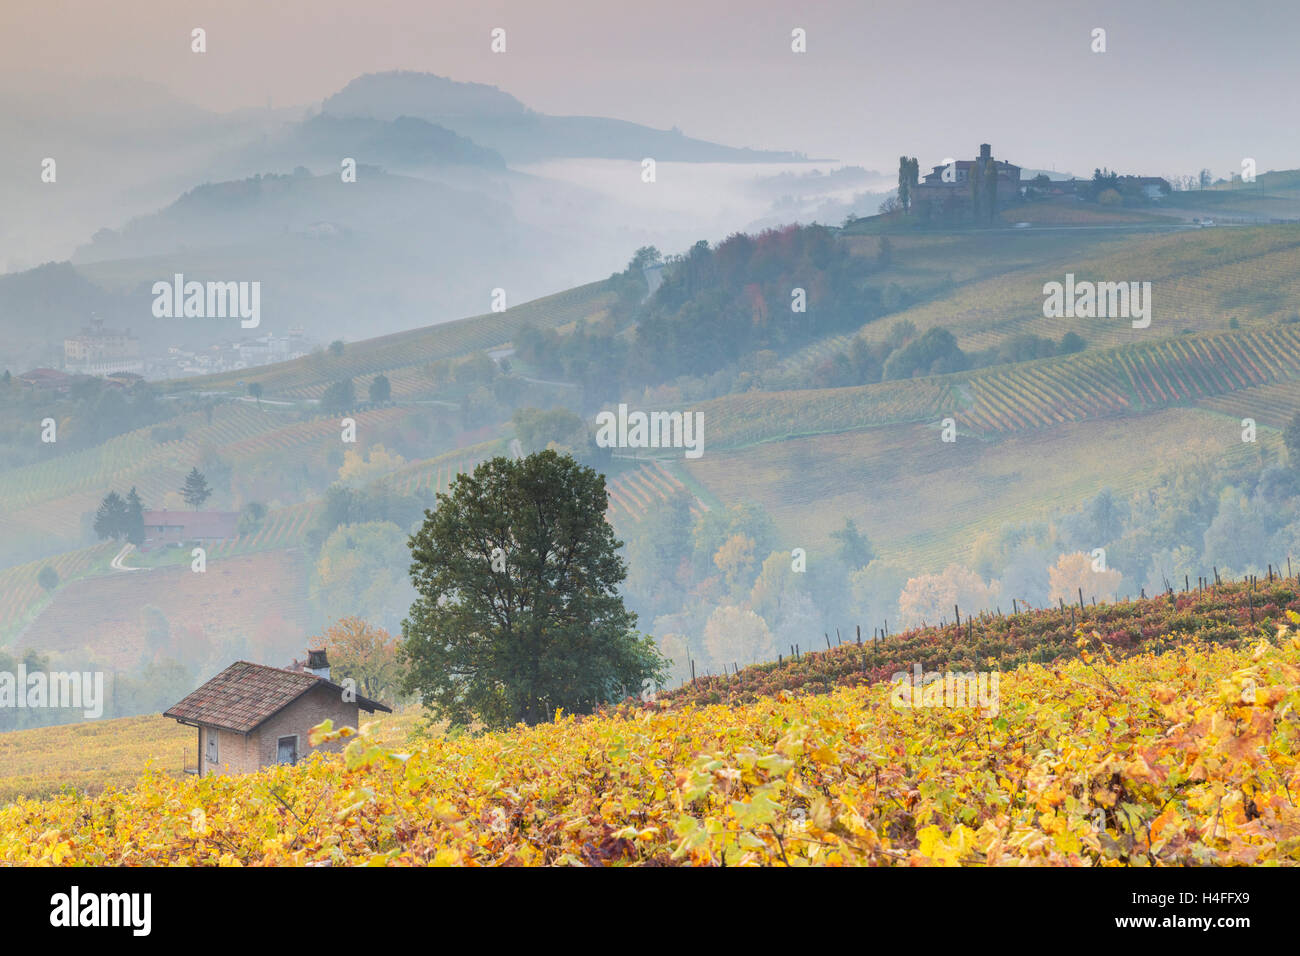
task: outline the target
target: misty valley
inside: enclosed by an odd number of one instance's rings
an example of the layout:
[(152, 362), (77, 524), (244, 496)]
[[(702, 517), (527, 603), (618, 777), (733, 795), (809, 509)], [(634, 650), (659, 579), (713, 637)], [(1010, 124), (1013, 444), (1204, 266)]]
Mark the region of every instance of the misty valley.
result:
[[(1072, 933), (1136, 926), (1246, 930), (1265, 899), (1238, 881), (1223, 898), (1165, 904), (1149, 873), (1172, 867), (1199, 893), (1300, 861), (1300, 162), (1278, 68), (1300, 23), (1295, 11), (1096, 9), (1086, 18), (1013, 0), (971, 11), (758, 4), (745, 19), (710, 2), (642, 10), (382, 5), (362, 15), (326, 0), (298, 23), (280, 9), (159, 11), (135, 1), (70, 17), (67, 53), (50, 52), (51, 12), (0, 12), (0, 268), (0, 864), (31, 868), (42, 927), (165, 936), (198, 899), (254, 884), (238, 867), (327, 868), (333, 895), (368, 866), (985, 867), (974, 901), (988, 913), (1011, 897), (1060, 926), (1059, 882), (1025, 878), (1025, 867), (1111, 867), (1134, 887), (1101, 884)], [(1061, 136), (1063, 107), (1108, 119), (1104, 136)], [(879, 900), (900, 913), (937, 897), (894, 882)], [(356, 915), (390, 920), (398, 904), (372, 900)], [(94, 866), (76, 886), (57, 873)]]

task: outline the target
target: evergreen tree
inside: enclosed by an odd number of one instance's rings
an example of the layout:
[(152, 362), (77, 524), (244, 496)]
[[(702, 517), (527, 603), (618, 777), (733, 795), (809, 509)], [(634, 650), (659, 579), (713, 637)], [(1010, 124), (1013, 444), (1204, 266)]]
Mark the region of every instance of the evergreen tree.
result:
[(126, 538), (129, 542), (137, 546), (143, 545), (144, 536), (143, 504), (134, 486), (132, 486), (125, 500), (127, 510), (124, 521), (124, 530)]
[(332, 413), (338, 413), (346, 411), (354, 407), (356, 403), (356, 397), (354, 385), (352, 379), (348, 378), (334, 383), (327, 387), (321, 399), (321, 407)]
[(389, 379), (384, 374), (379, 374), (372, 381), (369, 387), (369, 398), (372, 403), (385, 403), (389, 401), (391, 396), (391, 387)]
[(912, 206), (916, 190), (919, 184), (919, 163), (917, 157), (900, 156), (899, 185), (898, 194), (904, 213), (909, 212)]
[(181, 491), (182, 496), (186, 503), (196, 510), (210, 497), (212, 493), (204, 475), (195, 466), (187, 476)]
[(102, 540), (113, 539), (120, 539), (127, 534), (128, 505), (116, 491), (110, 491), (102, 501), (96, 513), (93, 526), (97, 536)]

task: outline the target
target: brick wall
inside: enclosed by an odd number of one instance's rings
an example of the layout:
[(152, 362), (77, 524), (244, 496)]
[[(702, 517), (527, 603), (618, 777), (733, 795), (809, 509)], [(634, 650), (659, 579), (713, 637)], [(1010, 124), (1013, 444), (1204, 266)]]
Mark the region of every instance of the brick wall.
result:
[(200, 739), (204, 763), (199, 772), (230, 774), (250, 772), (276, 763), (279, 737), (297, 736), (297, 751), (299, 761), (315, 751), (340, 753), (349, 741), (334, 741), (312, 748), (308, 741), (310, 729), (327, 719), (332, 719), (335, 728), (350, 726), (359, 727), (359, 709), (357, 703), (343, 701), (338, 690), (323, 684), (308, 692), (245, 736), (228, 731), (218, 731), (218, 764), (210, 768), (206, 762), (206, 728), (202, 728)]

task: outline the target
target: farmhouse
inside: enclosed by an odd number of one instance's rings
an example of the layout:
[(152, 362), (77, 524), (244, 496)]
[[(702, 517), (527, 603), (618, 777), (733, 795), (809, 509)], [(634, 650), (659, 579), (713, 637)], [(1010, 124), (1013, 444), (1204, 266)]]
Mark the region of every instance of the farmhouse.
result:
[(337, 752), (344, 747), (344, 741), (327, 742), (313, 748), (309, 741), (309, 730), (329, 718), (335, 727), (358, 726), (359, 710), (392, 712), (389, 706), (354, 693), (330, 680), (326, 651), (311, 650), (306, 668), (299, 670), (283, 669), (241, 661), (234, 663), (166, 711), (163, 715), (197, 728), (197, 766), (186, 771), (201, 775), (246, 773), (272, 764), (293, 763), (314, 751)]
[(225, 540), (235, 535), (239, 516), (238, 512), (199, 511), (191, 512), (164, 510), (157, 511), (148, 510), (143, 513), (144, 539), (140, 549), (145, 551), (168, 544), (202, 543)]

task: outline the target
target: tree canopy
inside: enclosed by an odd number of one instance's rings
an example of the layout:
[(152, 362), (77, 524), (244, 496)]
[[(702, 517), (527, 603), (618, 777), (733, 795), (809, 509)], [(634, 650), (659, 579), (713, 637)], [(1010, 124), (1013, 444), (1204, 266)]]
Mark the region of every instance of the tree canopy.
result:
[(640, 692), (647, 681), (663, 683), (665, 663), (649, 637), (635, 632), (635, 615), (627, 611), (617, 590), (627, 571), (605, 515), (608, 503), (603, 475), (549, 449), (519, 460), (497, 457), (458, 477), (410, 541), (413, 580), (419, 595), (403, 625), (406, 691), (418, 694), (437, 715), (463, 725), (477, 718), (491, 728), (546, 720), (560, 707), (569, 712), (589, 712), (602, 703)]
[(196, 510), (204, 504), (212, 494), (211, 490), (204, 475), (199, 470), (194, 466), (186, 478), (180, 494), (188, 505)]

